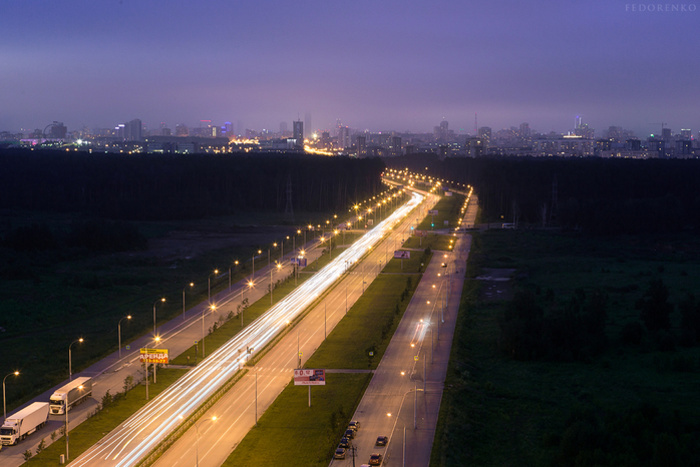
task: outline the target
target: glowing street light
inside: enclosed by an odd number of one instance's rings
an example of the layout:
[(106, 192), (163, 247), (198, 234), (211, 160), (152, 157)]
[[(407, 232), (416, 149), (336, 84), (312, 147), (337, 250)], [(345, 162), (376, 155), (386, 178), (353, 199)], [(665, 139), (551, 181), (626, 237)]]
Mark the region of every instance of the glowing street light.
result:
[(118, 323), (118, 339), (119, 355), (119, 359), (121, 359), (121, 323), (124, 319), (131, 320), (132, 316), (131, 315), (127, 315), (119, 320)]
[(208, 301), (211, 301), (211, 277), (214, 276), (218, 275), (219, 271), (218, 269), (215, 269), (213, 273), (208, 276)]
[(7, 417), (6, 412), (6, 399), (5, 382), (6, 378), (12, 375), (17, 376), (20, 374), (19, 371), (14, 371), (14, 372), (7, 375), (3, 378), (3, 400), (4, 416), (3, 420), (6, 420)]
[(191, 282), (184, 288), (183, 289), (182, 293), (183, 313), (183, 321), (185, 318), (186, 307), (185, 300), (185, 293), (188, 286), (191, 288), (195, 285), (193, 284), (195, 283)]
[(154, 302), (153, 307), (153, 333), (155, 336), (156, 332), (156, 304), (159, 302), (164, 302), (166, 301), (165, 297), (162, 297)]
[(71, 348), (73, 344), (77, 343), (81, 343), (85, 340), (82, 337), (72, 342), (69, 346), (69, 381), (72, 380), (72, 357)]

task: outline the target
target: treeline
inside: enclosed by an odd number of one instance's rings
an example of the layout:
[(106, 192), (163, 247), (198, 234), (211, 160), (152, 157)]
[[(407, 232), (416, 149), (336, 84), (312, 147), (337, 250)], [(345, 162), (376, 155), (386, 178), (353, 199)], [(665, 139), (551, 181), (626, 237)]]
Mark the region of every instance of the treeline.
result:
[[(590, 361), (608, 348), (609, 341), (606, 331), (609, 302), (606, 293), (598, 289), (588, 293), (579, 288), (567, 299), (558, 299), (550, 288), (546, 292), (521, 289), (516, 292), (499, 317), (500, 336), (499, 347), (503, 353), (516, 360), (577, 361)], [(678, 346), (687, 347), (700, 346), (700, 300), (688, 292), (676, 305), (680, 315), (680, 325), (675, 331), (671, 325), (671, 316), (676, 307), (669, 299), (669, 291), (661, 278), (651, 279), (643, 294), (635, 303), (635, 309), (639, 311), (638, 319), (630, 321), (623, 326), (618, 336), (613, 336), (616, 342), (626, 346), (644, 346), (647, 350), (674, 351)], [(684, 372), (695, 367), (700, 361), (687, 361), (681, 358), (671, 361), (667, 364)]]
[(515, 222), (521, 225), (542, 226), (556, 226), (599, 234), (644, 233), (663, 233), (700, 228), (700, 193), (696, 188), (700, 175), (700, 160), (630, 160), (591, 158), (543, 158), (519, 157), (447, 158), (441, 161), (434, 155), (421, 154), (386, 160), (394, 168), (408, 168), (415, 171), (430, 175), (475, 186), (479, 199), (479, 203), (484, 220), (494, 222)]
[(381, 190), (380, 175), (385, 165), (378, 158), (357, 160), (341, 157), (326, 157), (294, 154), (198, 155), (144, 155), (66, 153), (50, 151), (2, 150), (0, 154), (0, 208), (55, 212), (78, 212), (92, 217), (125, 220), (156, 220), (193, 219), (255, 211), (284, 212), (291, 206), (294, 211), (315, 212), (344, 210), (353, 203)]

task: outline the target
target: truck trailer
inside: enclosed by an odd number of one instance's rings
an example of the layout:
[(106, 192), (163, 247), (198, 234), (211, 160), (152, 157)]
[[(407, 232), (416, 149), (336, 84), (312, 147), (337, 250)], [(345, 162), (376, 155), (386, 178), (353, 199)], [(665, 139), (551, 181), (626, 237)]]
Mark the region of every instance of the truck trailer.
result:
[(79, 377), (64, 386), (56, 390), (50, 398), (50, 410), (52, 415), (60, 415), (65, 413), (66, 407), (68, 411), (75, 405), (79, 404), (92, 395), (92, 379), (89, 377)]
[(47, 423), (49, 412), (49, 404), (45, 402), (35, 402), (16, 413), (7, 417), (0, 429), (0, 441), (2, 445), (13, 445), (22, 440), (35, 431), (43, 427)]

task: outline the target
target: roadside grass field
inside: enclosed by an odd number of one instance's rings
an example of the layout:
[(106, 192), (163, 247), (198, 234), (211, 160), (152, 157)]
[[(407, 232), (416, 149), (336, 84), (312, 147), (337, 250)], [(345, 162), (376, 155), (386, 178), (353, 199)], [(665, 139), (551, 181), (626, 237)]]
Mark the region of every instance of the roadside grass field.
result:
[(417, 227), (418, 230), (424, 230), (429, 232), (432, 230), (447, 228), (454, 229), (457, 225), (458, 221), (461, 217), (460, 211), (464, 203), (466, 196), (454, 192), (452, 196), (442, 196), (438, 203), (434, 206), (432, 210), (437, 210), (438, 214), (434, 216), (428, 215), (421, 221)]
[(451, 235), (439, 234), (431, 233), (427, 233), (426, 237), (422, 237), (412, 236), (406, 240), (403, 246), (404, 248), (419, 249), (423, 249), (429, 248), (432, 250), (438, 250), (451, 251), (451, 246), (453, 242), (449, 241), (455, 238)]
[[(499, 319), (509, 302), (486, 299), (480, 281), (468, 279), (464, 288), (431, 461), (431, 466), (492, 465), (609, 465), (609, 456), (617, 456), (615, 465), (639, 465), (638, 452), (647, 452), (649, 465), (689, 465), (699, 465), (698, 450), (691, 451), (700, 439), (700, 404), (700, 348), (679, 346), (669, 351), (659, 351), (649, 336), (638, 345), (625, 345), (620, 338), (623, 325), (639, 320), (640, 312), (634, 304), (644, 296), (651, 278), (661, 278), (670, 290), (669, 302), (677, 304), (687, 291), (700, 296), (700, 285), (695, 279), (700, 273), (700, 241), (689, 236), (661, 237), (590, 238), (557, 233), (498, 230), (474, 235), (467, 275), (474, 279), (486, 268), (514, 268), (514, 287), (532, 290), (538, 298), (551, 295), (564, 302), (579, 288), (587, 292), (603, 290), (608, 298), (605, 333), (609, 342), (604, 352), (585, 361), (516, 361), (499, 350), (500, 329)], [(671, 333), (680, 333), (680, 313), (675, 309), (671, 314)], [(597, 450), (596, 457), (575, 457), (580, 449)], [(676, 427), (677, 435), (652, 431), (668, 425)], [(642, 445), (634, 433), (646, 439)], [(616, 454), (606, 454), (613, 449), (621, 450)]]
[(241, 466), (246, 465), (327, 466), (339, 439), (339, 431), (345, 429), (351, 416), (371, 378), (371, 374), (346, 374), (334, 373), (326, 375), (326, 386), (311, 386), (311, 407), (308, 407), (308, 387), (296, 386), (291, 382), (260, 418), (257, 427), (252, 428), (222, 466)]
[[(125, 397), (120, 397), (115, 401), (75, 428), (69, 431), (69, 451), (71, 460), (75, 459), (146, 404), (145, 384), (139, 384), (127, 392)], [(27, 465), (47, 466), (60, 465), (59, 456), (65, 453), (65, 438), (60, 434), (61, 430), (57, 430), (57, 435), (53, 443), (37, 454), (36, 453), (27, 461)], [(151, 401), (164, 390), (185, 374), (187, 370), (167, 368), (160, 368), (158, 372), (156, 384), (149, 384), (149, 396)], [(45, 433), (44, 439), (50, 439), (50, 433)]]
[[(375, 369), (380, 361), (420, 279), (420, 274), (391, 275), (387, 274), (380, 274), (357, 301), (304, 365), (308, 368), (347, 369)], [(373, 357), (368, 356), (370, 351), (374, 353)]]
[[(225, 462), (223, 466), (257, 465), (327, 466), (340, 438), (371, 379), (371, 373), (328, 373), (326, 386), (311, 387), (312, 408), (308, 407), (308, 388), (295, 385), (291, 382), (260, 419), (258, 426), (250, 431)], [(349, 369), (361, 369), (376, 368), (394, 333), (422, 275), (414, 272), (402, 274), (380, 274), (304, 365), (308, 368)], [(386, 268), (399, 268), (398, 260), (392, 259)], [(409, 269), (417, 272), (420, 264), (415, 260)], [(372, 358), (368, 353), (371, 349), (375, 353)], [(426, 264), (431, 259), (427, 255)]]

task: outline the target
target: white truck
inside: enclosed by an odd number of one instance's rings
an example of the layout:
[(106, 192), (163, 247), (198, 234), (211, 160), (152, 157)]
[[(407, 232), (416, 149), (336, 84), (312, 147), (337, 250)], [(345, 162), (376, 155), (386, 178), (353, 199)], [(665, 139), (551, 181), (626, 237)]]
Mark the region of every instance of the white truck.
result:
[(41, 428), (46, 424), (49, 413), (49, 404), (45, 402), (35, 402), (15, 414), (8, 416), (0, 429), (0, 441), (2, 445), (13, 445), (22, 440), (35, 431)]
[(68, 412), (75, 405), (79, 404), (92, 395), (92, 379), (89, 377), (79, 377), (64, 386), (56, 390), (50, 398), (50, 410), (52, 415), (60, 415), (65, 413), (67, 407)]

